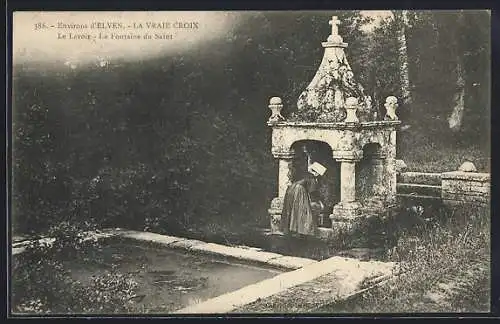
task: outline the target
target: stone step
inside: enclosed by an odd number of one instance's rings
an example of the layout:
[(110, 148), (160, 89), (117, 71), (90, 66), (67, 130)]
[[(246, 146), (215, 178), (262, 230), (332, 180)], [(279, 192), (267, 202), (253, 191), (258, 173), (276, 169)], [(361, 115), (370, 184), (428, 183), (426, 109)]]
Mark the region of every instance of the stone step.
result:
[(433, 185), (422, 184), (406, 183), (398, 183), (397, 186), (397, 193), (400, 194), (413, 194), (429, 196), (437, 197), (441, 197), (441, 186)]
[(403, 172), (398, 175), (397, 180), (398, 182), (403, 183), (423, 184), (430, 185), (435, 185), (440, 186), (442, 181), (441, 177), (441, 173), (435, 173), (413, 172)]
[(441, 199), (441, 197), (432, 196), (426, 195), (406, 194), (397, 194), (397, 197), (403, 200), (422, 201), (440, 201)]

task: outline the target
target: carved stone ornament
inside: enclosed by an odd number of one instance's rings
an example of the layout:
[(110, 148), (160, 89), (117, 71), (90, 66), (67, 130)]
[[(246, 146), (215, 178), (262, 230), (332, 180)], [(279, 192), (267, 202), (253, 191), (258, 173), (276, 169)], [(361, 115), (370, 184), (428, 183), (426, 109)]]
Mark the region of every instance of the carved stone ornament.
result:
[(350, 98), (347, 98), (345, 103), (345, 107), (347, 114), (346, 118), (343, 122), (357, 123), (360, 121), (356, 115), (356, 111), (358, 108), (358, 102), (357, 98), (352, 97), (348, 97)]
[(282, 101), (280, 97), (272, 97), (269, 102), (269, 106), (268, 106), (271, 111), (271, 115), (268, 121), (269, 123), (273, 123), (281, 121), (286, 119), (281, 115), (281, 111), (283, 107)]
[(384, 105), (386, 109), (386, 114), (384, 119), (387, 120), (398, 120), (398, 116), (396, 114), (396, 110), (398, 106), (398, 102), (396, 97), (394, 96), (388, 96)]

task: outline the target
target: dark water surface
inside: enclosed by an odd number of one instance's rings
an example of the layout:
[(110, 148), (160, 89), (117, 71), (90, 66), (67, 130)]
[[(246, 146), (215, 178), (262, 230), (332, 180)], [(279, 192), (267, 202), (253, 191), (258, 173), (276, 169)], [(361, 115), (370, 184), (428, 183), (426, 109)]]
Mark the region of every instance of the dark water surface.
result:
[(65, 265), (71, 272), (73, 278), (84, 283), (90, 281), (91, 276), (103, 274), (113, 268), (120, 273), (131, 274), (138, 285), (139, 308), (148, 313), (168, 313), (181, 308), (198, 303), (260, 281), (273, 277), (283, 272), (279, 270), (257, 266), (213, 256), (199, 255), (189, 251), (153, 247), (146, 244), (127, 242), (114, 242), (104, 246), (91, 260), (77, 260), (66, 261)]

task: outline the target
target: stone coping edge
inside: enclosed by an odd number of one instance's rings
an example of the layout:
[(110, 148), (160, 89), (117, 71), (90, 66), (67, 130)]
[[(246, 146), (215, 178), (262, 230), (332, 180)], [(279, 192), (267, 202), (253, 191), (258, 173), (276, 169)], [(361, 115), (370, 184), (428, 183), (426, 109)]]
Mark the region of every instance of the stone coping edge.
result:
[(382, 274), (378, 276), (380, 279), (373, 286), (377, 283), (385, 282), (388, 278), (398, 273), (393, 271), (397, 268), (395, 263), (387, 263), (375, 261), (362, 261), (355, 259), (335, 256), (325, 260), (317, 262), (296, 270), (283, 273), (272, 278), (249, 285), (235, 291), (224, 294), (210, 299), (204, 302), (183, 308), (172, 313), (177, 314), (215, 314), (228, 313), (251, 303), (271, 296), (279, 293), (285, 290), (318, 278), (333, 272), (338, 272), (339, 276), (339, 284), (344, 287), (337, 297), (337, 300), (341, 300), (360, 290), (358, 286), (350, 284), (349, 274), (352, 274), (359, 270), (363, 272), (365, 278), (374, 273)]
[[(96, 232), (87, 232), (89, 239), (103, 239), (113, 237), (121, 237), (138, 241), (149, 242), (163, 245), (169, 248), (189, 250), (207, 254), (218, 255), (244, 261), (249, 261), (264, 265), (287, 270), (295, 270), (311, 264), (318, 263), (318, 261), (312, 259), (289, 256), (263, 251), (257, 248), (247, 247), (235, 247), (201, 241), (198, 240), (146, 232), (117, 228), (115, 229), (107, 229)], [(23, 253), (26, 247), (32, 240), (17, 242), (12, 245), (12, 255)], [(55, 240), (52, 238), (42, 238), (37, 241), (50, 245)]]
[(429, 177), (440, 178), (442, 174), (442, 173), (431, 172), (427, 172), (409, 171), (403, 171), (405, 172), (401, 172), (400, 175), (405, 176), (413, 177), (418, 176)]
[(311, 311), (320, 309), (326, 306), (351, 299), (375, 288), (390, 284), (398, 277), (405, 273), (401, 271), (400, 272), (396, 272), (389, 275), (384, 275), (380, 277), (376, 278), (376, 281), (372, 282), (369, 286), (361, 289), (356, 290), (341, 297), (333, 300), (327, 303), (320, 304)]
[(208, 254), (218, 255), (244, 261), (249, 261), (289, 270), (295, 270), (314, 263), (318, 263), (318, 261), (310, 259), (282, 255), (277, 253), (266, 252), (256, 248), (249, 247), (245, 248), (228, 246), (214, 243), (210, 243), (202, 241), (166, 235), (157, 234), (149, 232), (143, 232), (119, 229), (114, 231), (114, 235), (140, 241), (144, 241), (161, 244), (171, 248), (183, 249)]
[(450, 172), (446, 172), (442, 173), (442, 179), (445, 180), (466, 180), (471, 181), (486, 182), (490, 181), (491, 177), (490, 173), (467, 172), (457, 171), (452, 171)]
[(294, 121), (289, 121), (271, 122), (267, 124), (271, 126), (284, 127), (290, 126), (295, 127), (309, 127), (313, 126), (316, 127), (338, 129), (358, 127), (366, 127), (389, 126), (396, 126), (401, 124), (401, 121), (397, 120), (393, 121), (385, 121), (381, 120), (379, 121), (357, 122), (356, 123), (342, 122), (316, 122)]

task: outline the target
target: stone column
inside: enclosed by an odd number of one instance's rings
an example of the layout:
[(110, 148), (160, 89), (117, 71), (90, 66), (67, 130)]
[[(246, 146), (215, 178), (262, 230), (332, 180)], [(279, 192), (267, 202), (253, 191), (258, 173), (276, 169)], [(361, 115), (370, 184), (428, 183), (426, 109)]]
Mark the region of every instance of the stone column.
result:
[(285, 195), (287, 188), (291, 184), (292, 180), (291, 170), (293, 161), (294, 153), (293, 151), (288, 151), (286, 152), (273, 152), (273, 156), (278, 159), (279, 166), (278, 183), (278, 196), (273, 199), (271, 203), (270, 209), (268, 211), (270, 215), (271, 219), (271, 232), (275, 233), (279, 231), (279, 227), (281, 219), (281, 215), (283, 206), (283, 199)]
[(334, 222), (345, 222), (356, 217), (360, 214), (360, 203), (356, 199), (356, 177), (355, 170), (356, 162), (360, 161), (360, 157), (353, 157), (345, 158), (347, 157), (338, 158), (337, 156), (336, 160), (341, 163), (340, 170), (341, 175), (340, 202), (334, 206), (331, 217), (333, 225)]
[(396, 158), (396, 130), (391, 130), (390, 132), (388, 145), (386, 149), (386, 157), (384, 165), (385, 173), (384, 177), (386, 187), (388, 191), (386, 197), (387, 202), (390, 206), (396, 204), (396, 185), (397, 181)]
[(293, 159), (293, 154), (284, 157), (280, 157), (279, 160), (279, 164), (278, 187), (278, 197), (284, 197), (287, 189), (288, 187), (292, 182), (291, 174), (291, 170)]
[(373, 196), (369, 198), (370, 207), (374, 209), (381, 209), (384, 207), (387, 194), (386, 182), (385, 175), (385, 160), (386, 156), (381, 153), (371, 154), (370, 158), (372, 175), (373, 175), (372, 180), (373, 181), (371, 191)]
[(341, 189), (340, 187), (341, 202), (346, 203), (354, 202), (356, 200), (355, 183), (355, 160), (340, 160), (341, 165), (340, 169), (341, 175)]

